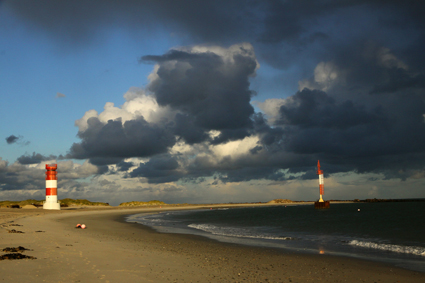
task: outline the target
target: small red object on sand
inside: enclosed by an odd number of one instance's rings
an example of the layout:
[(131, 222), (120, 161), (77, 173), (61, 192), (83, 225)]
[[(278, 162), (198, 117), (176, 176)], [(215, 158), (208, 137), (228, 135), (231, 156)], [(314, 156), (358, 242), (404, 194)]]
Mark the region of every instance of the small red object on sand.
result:
[(77, 224), (76, 227), (77, 228), (81, 228), (81, 224)]

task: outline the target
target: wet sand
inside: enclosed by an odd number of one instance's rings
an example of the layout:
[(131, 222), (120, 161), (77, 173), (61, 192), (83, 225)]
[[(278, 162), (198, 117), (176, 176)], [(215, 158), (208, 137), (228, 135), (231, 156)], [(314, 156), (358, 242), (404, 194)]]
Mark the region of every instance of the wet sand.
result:
[[(425, 282), (425, 273), (402, 269), (379, 263), (325, 255), (313, 255), (299, 254), (277, 250), (222, 243), (194, 235), (160, 234), (147, 227), (137, 224), (124, 222), (125, 215), (166, 209), (151, 209), (141, 208), (125, 209), (112, 208), (108, 209), (70, 209), (58, 211), (49, 211), (41, 209), (0, 209), (0, 249), (21, 246), (31, 250), (22, 253), (37, 259), (0, 260), (0, 282), (22, 282), (26, 280), (33, 282), (262, 282)], [(87, 224), (87, 229), (75, 229), (76, 223)], [(8, 233), (13, 229), (25, 233)], [(6, 254), (1, 251), (0, 256)]]

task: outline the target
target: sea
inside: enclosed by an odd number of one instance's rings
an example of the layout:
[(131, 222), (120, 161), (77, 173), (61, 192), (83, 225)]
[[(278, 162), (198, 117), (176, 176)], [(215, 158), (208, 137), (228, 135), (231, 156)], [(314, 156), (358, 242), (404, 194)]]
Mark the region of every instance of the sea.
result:
[(192, 210), (169, 211), (153, 214), (136, 214), (127, 217), (126, 221), (138, 223), (149, 226), (162, 233), (174, 233), (199, 235), (223, 242), (260, 247), (281, 249), (294, 252), (342, 256), (388, 263), (400, 267), (425, 273), (425, 202), (383, 202), (381, 203), (331, 203), (330, 209), (314, 209), (313, 205), (290, 205), (220, 208), (213, 208)]

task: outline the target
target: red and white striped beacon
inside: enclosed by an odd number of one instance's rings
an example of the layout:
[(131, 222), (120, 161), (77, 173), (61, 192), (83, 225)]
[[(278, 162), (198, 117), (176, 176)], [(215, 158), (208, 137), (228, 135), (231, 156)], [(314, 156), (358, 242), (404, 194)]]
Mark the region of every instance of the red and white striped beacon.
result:
[(57, 195), (57, 164), (46, 164), (46, 196), (46, 200), (43, 205), (43, 209), (58, 210), (60, 210), (60, 203), (58, 202)]
[(319, 202), (324, 202), (323, 197), (322, 197), (324, 194), (324, 185), (323, 170), (320, 169), (320, 164), (319, 159), (317, 165), (318, 171), (317, 169), (317, 174), (319, 177), (319, 191), (320, 197)]
[(317, 209), (325, 209), (330, 208), (330, 203), (329, 201), (325, 201), (323, 200), (324, 190), (324, 181), (323, 172), (320, 168), (320, 163), (318, 159), (317, 168), (317, 174), (319, 177), (319, 193), (320, 197), (319, 200), (314, 203), (314, 207)]

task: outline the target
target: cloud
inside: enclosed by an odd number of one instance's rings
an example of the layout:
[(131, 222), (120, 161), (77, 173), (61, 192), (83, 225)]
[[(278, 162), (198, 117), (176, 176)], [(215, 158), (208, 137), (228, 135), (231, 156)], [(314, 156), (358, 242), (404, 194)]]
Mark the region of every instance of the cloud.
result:
[[(425, 91), (420, 83), (402, 83), (416, 80), (423, 75), (423, 70), (410, 70), (409, 66), (403, 62), (384, 48), (371, 48), (367, 46), (361, 52), (355, 53), (349, 65), (345, 59), (344, 72), (346, 76), (343, 84), (336, 84), (325, 92), (322, 84), (316, 79), (316, 86), (312, 85), (283, 100), (275, 124), (282, 128), (283, 151), (314, 157), (327, 163), (328, 172), (341, 172), (354, 171), (360, 173), (383, 173), (386, 178), (397, 178), (404, 179), (419, 175), (425, 168), (425, 164), (420, 160), (425, 153), (420, 143), (425, 142), (425, 124), (423, 120)], [(332, 69), (341, 70), (340, 61), (336, 60)], [(366, 77), (372, 69), (373, 81)], [(323, 70), (324, 65), (319, 62), (318, 67)], [(357, 57), (358, 53), (367, 55)], [(345, 87), (348, 85), (357, 87)]]
[[(84, 9), (81, 9), (81, 3), (76, 2), (41, 0), (40, 5), (36, 5), (31, 1), (3, 1), (5, 6), (24, 19), (31, 22), (37, 28), (45, 31), (64, 42), (79, 44), (93, 41), (102, 36), (106, 28), (119, 27), (136, 33), (140, 29), (146, 28), (153, 31), (163, 28), (168, 28), (179, 34), (188, 34), (203, 41), (216, 42), (224, 37), (229, 39), (240, 37), (237, 32), (241, 30), (247, 30), (254, 28), (257, 16), (253, 11), (257, 6), (261, 8), (262, 4), (253, 2), (254, 7), (246, 5), (244, 1), (235, 1), (231, 3), (223, 0), (213, 1), (205, 1), (201, 4), (196, 1), (172, 2), (160, 0), (156, 1), (126, 1), (118, 2), (111, 0), (102, 1), (96, 0), (84, 4)], [(250, 16), (251, 22), (247, 21), (246, 16)]]
[[(348, 1), (331, 0), (307, 1), (295, 1), (254, 0), (248, 2), (240, 0), (229, 1), (221, 0), (199, 2), (195, 1), (172, 2), (163, 0), (151, 1), (129, 1), (95, 0), (84, 4), (84, 10), (79, 2), (42, 0), (36, 2), (29, 0), (16, 1), (4, 0), (3, 8), (10, 9), (13, 14), (29, 23), (29, 30), (47, 33), (56, 42), (65, 47), (84, 46), (104, 40), (109, 32), (118, 28), (127, 32), (134, 38), (148, 40), (146, 34), (157, 35), (162, 33), (173, 34), (184, 45), (202, 42), (218, 45), (227, 45), (242, 41), (255, 43), (259, 57), (263, 61), (275, 67), (285, 69), (295, 64), (308, 66), (326, 60), (347, 49), (347, 45), (357, 46), (359, 42), (375, 41), (387, 46), (404, 42), (408, 44), (399, 48), (399, 52), (418, 55), (418, 67), (425, 57), (421, 53), (420, 44), (407, 45), (416, 37), (421, 42), (425, 21), (420, 13), (425, 7), (423, 1), (386, 1), (374, 0), (366, 2), (362, 0)], [(391, 57), (382, 50), (382, 59), (391, 64)]]
[(331, 62), (320, 62), (316, 67), (314, 71), (314, 77), (310, 79), (299, 81), (299, 89), (301, 92), (304, 88), (313, 89), (319, 89), (323, 91), (327, 91), (335, 85), (338, 84), (343, 84), (345, 81), (345, 75), (336, 65)]
[(278, 120), (279, 116), (279, 112), (280, 108), (285, 102), (285, 100), (280, 98), (274, 98), (270, 99), (266, 99), (264, 102), (254, 101), (253, 100), (253, 104), (260, 108), (261, 111), (266, 115), (267, 119), (270, 124), (274, 124), (277, 118)]
[(165, 183), (178, 181), (183, 175), (183, 172), (179, 171), (179, 166), (178, 162), (176, 158), (168, 155), (162, 156), (156, 156), (151, 158), (148, 162), (140, 164), (141, 165), (130, 173), (130, 177), (143, 177), (148, 179), (150, 183)]
[[(382, 48), (365, 46), (354, 54), (349, 63), (345, 59), (345, 65), (339, 60), (329, 63), (319, 63), (314, 72), (315, 86), (311, 85), (286, 98), (272, 100), (257, 104), (271, 119), (257, 113), (250, 117), (253, 127), (248, 136), (242, 137), (216, 145), (211, 143), (199, 153), (190, 152), (179, 157), (180, 171), (186, 172), (183, 179), (212, 177), (225, 183), (258, 180), (264, 179), (278, 181), (316, 178), (312, 165), (319, 159), (326, 165), (327, 173), (348, 172), (356, 172), (362, 174), (380, 174), (386, 179), (397, 179), (420, 178), (425, 170), (423, 143), (425, 142), (424, 103), (425, 89), (419, 84), (398, 84), (396, 88), (383, 89), (379, 92), (371, 93), (376, 86), (388, 82), (395, 73), (402, 74), (403, 80), (414, 80), (423, 74), (423, 70), (413, 70), (394, 55), (388, 56), (394, 64), (382, 64)], [(364, 70), (373, 70), (373, 82), (367, 75)], [(240, 146), (249, 139), (255, 141), (247, 147)], [(230, 151), (222, 150), (220, 155), (216, 150), (221, 147), (229, 147)], [(238, 146), (244, 150), (237, 151)], [(391, 52), (385, 49), (386, 55)]]
[[(150, 95), (143, 90), (133, 88), (123, 96), (127, 100), (122, 107), (116, 107), (111, 103), (106, 103), (102, 113), (92, 110), (87, 111), (83, 117), (75, 122), (79, 129), (78, 135), (82, 141), (73, 144), (67, 157), (81, 159), (90, 158), (91, 162), (98, 164), (116, 163), (123, 159), (133, 157), (149, 157), (167, 153), (180, 139), (190, 145), (205, 142), (218, 144), (245, 138), (253, 128), (251, 117), (255, 112), (250, 102), (253, 93), (249, 88), (249, 78), (255, 75), (258, 66), (253, 48), (250, 44), (243, 43), (225, 48), (213, 46), (205, 46), (183, 47), (169, 52), (161, 56), (144, 56), (143, 61), (156, 61), (153, 73), (149, 76), (150, 82), (147, 88)], [(212, 132), (218, 133), (212, 136)]]
[(7, 136), (6, 141), (8, 144), (11, 144), (15, 143), (21, 138), (13, 135), (12, 135), (8, 137)]
[(17, 158), (17, 160), (20, 164), (24, 165), (31, 164), (35, 164), (40, 163), (43, 161), (53, 160), (57, 159), (57, 157), (52, 155), (48, 156), (44, 156), (38, 153), (33, 152), (33, 154), (31, 155), (23, 155)]
[(23, 140), (23, 136), (19, 136), (11, 135), (10, 136), (5, 138), (8, 145), (9, 144), (18, 144), (23, 145), (25, 146), (30, 144), (30, 142), (28, 141)]
[(324, 92), (316, 90), (312, 90), (304, 89), (304, 90), (287, 99), (285, 104), (280, 107), (281, 120), (276, 124), (288, 126), (296, 126), (301, 128), (344, 129), (370, 124), (379, 123), (379, 126), (386, 126), (384, 117), (380, 117), (381, 108), (376, 108), (368, 112), (363, 105), (355, 105), (352, 101), (347, 100), (339, 104), (331, 97)]
[(88, 122), (89, 118), (94, 117), (98, 118), (100, 122), (105, 124), (110, 120), (120, 119), (122, 123), (141, 118), (145, 119), (149, 123), (157, 124), (166, 119), (170, 119), (176, 114), (166, 107), (160, 107), (153, 96), (147, 95), (143, 89), (132, 87), (124, 95), (124, 99), (127, 101), (120, 107), (115, 107), (113, 103), (107, 102), (104, 107), (104, 111), (99, 114), (96, 110), (90, 110), (85, 113), (83, 117), (76, 121), (75, 120), (75, 125), (79, 128), (79, 132), (85, 132), (88, 128)]
[[(412, 68), (396, 56), (390, 49), (374, 45), (364, 45), (353, 50), (350, 58), (336, 56), (333, 61), (322, 61), (317, 64), (311, 77), (300, 82), (300, 90), (289, 97), (255, 102), (264, 113), (256, 113), (251, 105), (252, 93), (249, 79), (254, 78), (259, 67), (252, 45), (244, 43), (226, 48), (214, 46), (202, 46), (180, 47), (161, 55), (142, 56), (141, 62), (151, 62), (155, 64), (146, 90), (133, 88), (125, 94), (126, 102), (119, 108), (107, 102), (102, 113), (91, 110), (75, 123), (79, 128), (78, 135), (82, 141), (73, 145), (68, 158), (89, 158), (91, 163), (99, 165), (117, 164), (117, 170), (109, 171), (129, 179), (135, 178), (153, 184), (177, 182), (205, 182), (213, 177), (213, 184), (260, 180), (279, 181), (316, 178), (313, 166), (319, 158), (327, 168), (327, 173), (348, 172), (383, 174), (384, 178), (398, 178), (403, 180), (421, 177), (425, 166), (421, 159), (423, 152), (422, 145), (425, 141), (425, 106), (423, 102), (424, 91), (421, 84), (398, 84), (393, 88), (377, 87), (386, 85), (396, 73), (402, 81), (416, 80), (422, 76), (422, 71)], [(128, 161), (129, 158), (139, 158), (139, 161)]]
[[(155, 61), (159, 66), (155, 69), (156, 73), (152, 77), (148, 89), (153, 92), (159, 105), (169, 107), (181, 113), (177, 120), (176, 134), (189, 142), (193, 139), (198, 142), (207, 137), (199, 131), (220, 130), (221, 134), (215, 141), (219, 143), (227, 140), (243, 138), (248, 135), (247, 131), (253, 126), (250, 117), (255, 111), (249, 102), (254, 93), (249, 89), (249, 77), (255, 76), (255, 71), (259, 66), (253, 48), (250, 44), (245, 43), (238, 45), (234, 45), (228, 48), (198, 46), (183, 48), (179, 50), (173, 50), (162, 56), (144, 56), (143, 61)], [(191, 126), (195, 133), (180, 130), (187, 129), (187, 126)]]
[(79, 132), (78, 136), (82, 139), (82, 143), (74, 143), (70, 150), (70, 157), (79, 159), (94, 158), (98, 157), (105, 158), (107, 157), (112, 158), (143, 157), (150, 156), (166, 152), (168, 148), (174, 145), (175, 139), (169, 131), (164, 127), (149, 123), (142, 117), (136, 120), (125, 121), (124, 125), (120, 119), (110, 120), (104, 125), (97, 117), (93, 117), (88, 120), (88, 129), (83, 132)]
[[(34, 154), (31, 157), (23, 158), (25, 163), (25, 159), (32, 158), (31, 163), (22, 164), (18, 162), (9, 165), (7, 161), (5, 161), (0, 158), (0, 193), (11, 191), (19, 191), (23, 194), (35, 194), (36, 198), (44, 197), (45, 181), (45, 164), (54, 163), (58, 163), (58, 181), (59, 179), (58, 189), (62, 189), (62, 187), (77, 180), (92, 177), (106, 172), (105, 168), (93, 165), (86, 161), (81, 165), (72, 161), (55, 162), (57, 161), (41, 158), (39, 154)], [(35, 159), (44, 159), (36, 164), (34, 159)]]
[[(89, 1), (82, 10), (78, 1), (37, 1), (2, 1), (2, 8), (11, 9), (16, 16), (24, 19), (31, 31), (45, 32), (56, 42), (73, 50), (106, 39), (112, 29), (126, 31), (131, 38), (149, 40), (154, 36), (172, 34), (181, 46), (162, 54), (141, 56), (139, 62), (154, 64), (146, 89), (132, 88), (124, 95), (125, 102), (120, 106), (106, 101), (103, 111), (89, 110), (75, 123), (80, 141), (72, 145), (66, 158), (89, 159), (84, 168), (86, 175), (75, 169), (75, 163), (64, 163), (70, 179), (63, 184), (70, 195), (95, 194), (96, 189), (111, 195), (124, 191), (134, 196), (166, 197), (166, 192), (176, 192), (174, 199), (192, 196), (200, 200), (204, 187), (213, 188), (222, 193), (237, 193), (238, 189), (248, 190), (258, 184), (275, 188), (285, 183), (285, 190), (295, 192), (315, 176), (313, 168), (319, 158), (326, 172), (333, 177), (340, 173), (354, 172), (386, 185), (393, 179), (420, 180), (425, 176), (424, 152), (425, 100), (425, 56), (423, 51), (425, 20), (422, 14), (425, 4), (420, 1), (267, 1), (183, 1)], [(254, 103), (263, 113), (255, 113), (252, 100), (255, 95), (250, 83), (258, 79), (259, 63), (276, 68), (285, 81), (295, 86), (282, 86), (281, 96)], [(18, 170), (33, 172), (30, 167), (54, 157), (34, 154), (21, 156), (12, 166), (0, 161), (0, 172), (7, 172), (2, 178), (23, 177)], [(95, 176), (90, 184), (75, 180), (76, 176)], [(22, 137), (11, 135), (9, 144), (18, 143)], [(270, 97), (260, 87), (260, 97)], [(269, 67), (260, 76), (269, 76)], [(298, 81), (298, 91), (288, 92), (295, 87)], [(206, 45), (192, 45), (201, 42)]]

